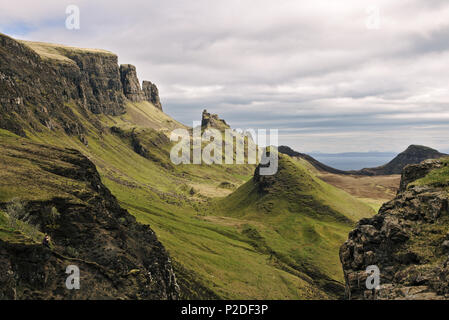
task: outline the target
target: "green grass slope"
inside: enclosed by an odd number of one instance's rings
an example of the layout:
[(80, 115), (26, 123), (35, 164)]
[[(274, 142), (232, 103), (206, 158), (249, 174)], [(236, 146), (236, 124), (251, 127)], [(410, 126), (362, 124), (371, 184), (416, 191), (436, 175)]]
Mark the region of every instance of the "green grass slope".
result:
[[(103, 182), (119, 200), (121, 206), (125, 208), (141, 222), (150, 225), (172, 257), (184, 298), (263, 299), (325, 299), (338, 297), (341, 292), (342, 273), (338, 258), (338, 248), (344, 241), (353, 222), (363, 216), (372, 215), (370, 209), (344, 192), (332, 187), (318, 179), (300, 162), (281, 157), (279, 172), (269, 184), (267, 190), (259, 190), (260, 183), (252, 181), (255, 165), (189, 165), (173, 166), (168, 155), (171, 145), (166, 138), (174, 128), (187, 128), (147, 102), (136, 103), (126, 102), (126, 114), (115, 116), (89, 113), (82, 110), (75, 100), (63, 106), (86, 128), (83, 136), (69, 135), (60, 129), (51, 130), (45, 125), (35, 124), (35, 130), (26, 129), (27, 140), (0, 129), (0, 143), (11, 146), (1, 156), (2, 178), (0, 182), (0, 203), (10, 203), (15, 198), (25, 201), (41, 201), (76, 190), (83, 193), (83, 185), (53, 176), (36, 169), (40, 165), (46, 165), (45, 160), (22, 157), (20, 147), (21, 143), (35, 142), (31, 146), (38, 155), (52, 150), (52, 146), (77, 149), (95, 163)], [(40, 44), (27, 44), (52, 61), (64, 61), (66, 49)], [(221, 187), (224, 185), (241, 186), (236, 190)], [(5, 229), (6, 218), (0, 218)], [(13, 229), (5, 232), (10, 235)]]
[(361, 218), (373, 215), (374, 211), (368, 206), (343, 191), (325, 183), (313, 175), (313, 171), (301, 162), (284, 155), (280, 154), (278, 172), (275, 176), (257, 177), (248, 181), (237, 190), (225, 198), (216, 200), (214, 214), (248, 221), (245, 232), (252, 236), (255, 248), (262, 252), (276, 257), (279, 261), (292, 269), (302, 272), (308, 275), (323, 288), (332, 288), (332, 280), (343, 281), (343, 276), (338, 256), (338, 248), (345, 240), (349, 231), (355, 222)]
[[(298, 219), (301, 205), (295, 204), (296, 192), (284, 199), (281, 206), (291, 213), (258, 221), (256, 211), (248, 209), (245, 215), (240, 215), (242, 205), (252, 203), (251, 199), (237, 199), (244, 189), (251, 187), (252, 180), (245, 184), (230, 197), (236, 206), (233, 211), (230, 207), (220, 215), (210, 209), (212, 196), (223, 196), (233, 191), (218, 187), (225, 181), (238, 186), (251, 178), (255, 166), (241, 165), (184, 165), (169, 169), (171, 164), (166, 151), (170, 149), (170, 145), (152, 146), (151, 139), (163, 131), (154, 125), (157, 119), (156, 108), (148, 104), (139, 106), (146, 112), (154, 115), (153, 120), (141, 119), (146, 126), (133, 124), (130, 115), (116, 116), (93, 116), (107, 128), (111, 126), (119, 127), (125, 132), (144, 132), (139, 137), (150, 152), (158, 157), (158, 161), (151, 157), (145, 157), (135, 151), (129, 139), (104, 129), (100, 134), (92, 124), (92, 119), (85, 119), (80, 115), (83, 124), (88, 130), (86, 146), (78, 138), (45, 129), (40, 132), (26, 132), (31, 139), (44, 144), (77, 149), (90, 158), (96, 165), (104, 183), (118, 199), (122, 207), (126, 208), (142, 223), (149, 224), (172, 256), (185, 298), (264, 299), (324, 299), (337, 297), (340, 289), (332, 280), (342, 281), (341, 272), (337, 259), (338, 247), (343, 241), (350, 227), (350, 221), (339, 212), (365, 212), (359, 209), (352, 211), (359, 204), (347, 195), (314, 178), (308, 182), (320, 187), (319, 200), (333, 204), (334, 211), (319, 210), (315, 213), (312, 207), (304, 219)], [(51, 191), (40, 185), (38, 176), (24, 185), (16, 183), (17, 174), (10, 170), (11, 183), (0, 191), (1, 201), (6, 202), (18, 196), (25, 200), (34, 199), (44, 199)], [(293, 167), (302, 170), (300, 164), (292, 162)], [(5, 134), (1, 139), (16, 139)], [(316, 219), (315, 215), (323, 215), (322, 219)], [(129, 103), (128, 108), (135, 108), (134, 104)], [(267, 197), (266, 207), (271, 206)], [(296, 186), (286, 186), (287, 190)], [(317, 208), (323, 205), (316, 202)], [(280, 191), (285, 187), (279, 185)], [(160, 165), (165, 161), (167, 166)], [(224, 202), (229, 204), (228, 197)], [(328, 213), (334, 216), (327, 218)]]

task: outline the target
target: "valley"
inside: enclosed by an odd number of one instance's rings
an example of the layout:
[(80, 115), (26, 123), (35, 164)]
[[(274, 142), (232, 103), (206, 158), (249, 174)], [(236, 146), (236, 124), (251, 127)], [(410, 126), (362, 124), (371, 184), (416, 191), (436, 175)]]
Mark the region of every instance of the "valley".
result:
[[(91, 262), (110, 270), (101, 276), (92, 270), (90, 282), (100, 276), (100, 293), (91, 292), (90, 298), (105, 294), (107, 298), (146, 299), (342, 299), (345, 292), (345, 278), (339, 256), (339, 249), (359, 220), (373, 217), (383, 202), (394, 199), (401, 178), (395, 171), (409, 163), (396, 163), (390, 175), (351, 173), (332, 170), (307, 158), (280, 154), (278, 172), (272, 176), (259, 176), (258, 165), (173, 164), (170, 160), (170, 151), (173, 145), (169, 138), (173, 129), (193, 130), (165, 113), (156, 87), (150, 82), (141, 87), (133, 65), (118, 65), (117, 56), (107, 51), (74, 48), (50, 44), (18, 41), (0, 33), (0, 150), (0, 259), (13, 270), (27, 261), (18, 261), (11, 252), (39, 248), (39, 237), (46, 233), (50, 234), (57, 250), (64, 251), (67, 257)], [(71, 298), (54, 283), (15, 282), (14, 278), (0, 278), (2, 297)], [(36, 260), (47, 268), (60, 269), (65, 262), (36, 250)], [(116, 269), (120, 270), (123, 279), (120, 285), (127, 291), (106, 293), (113, 283), (106, 275)], [(203, 113), (203, 125), (222, 129), (229, 126), (215, 114)], [(54, 206), (61, 215), (54, 221), (41, 221), (30, 213), (51, 211)], [(17, 202), (24, 204), (15, 225), (10, 224), (11, 205)], [(89, 247), (88, 240), (97, 230), (101, 236), (97, 245)], [(156, 285), (142, 295), (137, 289), (155, 281)], [(140, 270), (150, 270), (155, 279), (139, 275)], [(89, 169), (86, 175), (77, 173), (80, 163)], [(165, 266), (160, 269), (154, 261)]]

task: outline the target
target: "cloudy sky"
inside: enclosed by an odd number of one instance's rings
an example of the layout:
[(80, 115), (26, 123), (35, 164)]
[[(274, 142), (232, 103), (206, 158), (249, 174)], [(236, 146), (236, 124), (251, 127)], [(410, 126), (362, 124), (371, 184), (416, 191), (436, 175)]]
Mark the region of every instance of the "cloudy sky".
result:
[[(280, 133), (279, 142), (304, 152), (387, 151), (400, 151), (410, 144), (424, 144), (449, 152), (449, 0), (374, 0), (370, 1), (350, 0), (279, 1), (251, 0), (115, 1), (39, 0), (0, 0), (0, 32), (22, 39), (106, 49), (118, 54), (120, 63), (136, 64), (140, 80), (151, 80), (158, 85), (165, 111), (179, 121), (191, 125), (193, 120), (200, 120), (202, 108), (218, 114), (235, 128), (278, 128)], [(80, 30), (67, 30), (65, 24), (66, 6), (76, 4), (80, 10)]]

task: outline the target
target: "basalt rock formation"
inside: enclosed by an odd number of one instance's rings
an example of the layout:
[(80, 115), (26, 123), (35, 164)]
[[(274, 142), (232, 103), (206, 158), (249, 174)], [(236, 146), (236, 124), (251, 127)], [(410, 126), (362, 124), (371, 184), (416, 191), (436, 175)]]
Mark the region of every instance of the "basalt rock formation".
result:
[[(180, 294), (169, 256), (151, 228), (140, 223), (122, 207), (103, 183), (94, 164), (78, 151), (51, 145), (60, 139), (71, 139), (75, 148), (79, 140), (83, 146), (90, 148), (89, 141), (94, 136), (101, 140), (106, 127), (98, 115), (119, 116), (124, 114), (135, 90), (140, 88), (133, 79), (136, 69), (129, 68), (122, 82), (117, 56), (106, 51), (76, 48), (15, 40), (0, 33), (0, 130), (0, 146), (0, 178), (2, 190), (0, 194), (0, 299), (176, 299)], [(49, 233), (55, 246), (51, 250), (42, 246), (39, 239), (25, 237), (20, 229), (6, 226), (5, 221), (14, 221), (7, 207), (15, 196), (23, 202), (23, 211), (15, 219), (36, 232)], [(67, 265), (76, 265), (80, 268), (81, 290), (68, 290), (65, 286)], [(32, 142), (31, 138), (40, 135), (43, 142), (49, 137), (55, 139), (47, 145)], [(160, 138), (142, 142), (142, 148), (154, 141), (159, 144)], [(148, 131), (144, 134), (159, 137), (159, 132)], [(141, 91), (141, 100), (146, 98)]]
[(120, 76), (123, 87), (123, 91), (125, 95), (130, 101), (137, 102), (143, 101), (144, 95), (142, 91), (138, 80), (135, 66), (128, 64), (121, 64), (120, 67)]
[[(0, 163), (9, 163), (9, 169), (0, 172), (0, 179), (5, 183), (18, 183), (10, 180), (9, 172), (32, 172), (21, 179), (32, 191), (35, 187), (34, 178), (39, 177), (39, 187), (42, 191), (34, 197), (27, 193), (22, 194), (21, 199), (24, 203), (24, 210), (18, 215), (18, 219), (42, 232), (51, 235), (53, 248), (49, 249), (40, 244), (30, 240), (22, 241), (0, 241), (0, 299), (177, 299), (179, 290), (169, 256), (149, 226), (137, 223), (135, 218), (120, 206), (117, 200), (103, 184), (94, 164), (76, 150), (44, 146), (21, 139), (2, 137), (0, 144)], [(76, 265), (80, 270), (80, 290), (70, 290), (66, 289), (66, 268), (70, 265)], [(7, 210), (7, 204), (0, 202), (0, 210)], [(27, 162), (36, 164), (30, 167), (24, 167)], [(49, 196), (43, 196), (48, 192)]]
[(60, 128), (72, 135), (84, 133), (85, 129), (76, 116), (67, 106), (74, 103), (79, 107), (81, 112), (86, 114), (90, 112), (117, 115), (124, 113), (124, 98), (117, 65), (117, 58), (114, 54), (87, 52), (65, 49), (61, 48), (61, 55), (68, 57), (66, 61), (55, 61), (48, 59), (44, 59), (28, 46), (4, 35), (0, 34), (0, 95), (1, 109), (0, 126), (25, 137), (25, 130), (32, 130), (41, 131), (43, 126), (53, 130)]
[(159, 93), (158, 89), (156, 85), (149, 81), (143, 81), (142, 85), (142, 89), (144, 96), (145, 100), (146, 100), (153, 104), (154, 106), (162, 111), (162, 105), (160, 100)]
[(230, 128), (230, 127), (226, 122), (225, 120), (219, 118), (217, 114), (214, 114), (208, 113), (206, 109), (204, 109), (202, 115), (201, 127), (204, 128), (214, 128), (220, 130), (222, 130)]
[[(350, 232), (349, 237), (340, 250), (340, 257), (346, 282), (346, 298), (351, 299), (449, 299), (449, 211), (448, 204), (449, 198), (447, 172), (448, 160), (427, 160), (420, 164), (407, 166), (403, 171), (401, 186), (396, 198), (382, 206), (378, 214), (373, 217), (360, 220), (354, 230)], [(368, 290), (365, 283), (367, 277), (366, 268), (370, 265), (376, 265), (380, 271), (380, 289)], [(434, 173), (432, 180), (424, 180), (430, 173)]]
[[(125, 113), (126, 98), (131, 101), (136, 102), (147, 100), (155, 104), (157, 108), (161, 109), (157, 88), (153, 85), (145, 84), (145, 91), (141, 90), (137, 77), (135, 67), (131, 65), (123, 65), (119, 69), (117, 56), (107, 51), (95, 50), (90, 50), (45, 44), (14, 40), (6, 35), (0, 34), (0, 101), (1, 107), (0, 127), (25, 137), (26, 130), (41, 132), (45, 127), (51, 130), (63, 129), (68, 135), (82, 135), (86, 129), (72, 109), (76, 107), (83, 116), (89, 119), (90, 114), (120, 115)], [(101, 125), (92, 118), (92, 122), (101, 131)]]
[(135, 66), (129, 64), (125, 64), (120, 66), (120, 75), (124, 93), (128, 100), (135, 102), (147, 101), (153, 104), (157, 108), (162, 111), (162, 107), (159, 95), (159, 91), (155, 84), (154, 84), (149, 81), (143, 81), (141, 89), (137, 75)]

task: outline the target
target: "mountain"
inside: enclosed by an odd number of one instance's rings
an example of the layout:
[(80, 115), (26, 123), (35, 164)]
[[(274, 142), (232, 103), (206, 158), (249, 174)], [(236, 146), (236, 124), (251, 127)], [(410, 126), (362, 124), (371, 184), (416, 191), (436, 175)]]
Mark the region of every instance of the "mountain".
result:
[[(340, 257), (345, 275), (346, 289), (346, 297), (350, 299), (449, 299), (448, 279), (449, 275), (448, 261), (449, 243), (449, 236), (447, 232), (449, 225), (449, 195), (448, 191), (449, 181), (449, 157), (435, 160), (427, 160), (419, 164), (406, 166), (402, 173), (400, 189), (395, 199), (383, 205), (378, 214), (371, 218), (366, 218), (359, 221), (355, 229), (350, 232), (348, 239), (340, 249)], [(367, 277), (366, 268), (370, 265), (376, 265), (380, 272), (380, 290), (367, 290), (365, 283)]]
[(330, 173), (349, 175), (361, 175), (372, 176), (387, 175), (400, 174), (406, 165), (419, 163), (427, 159), (438, 159), (447, 155), (429, 147), (415, 145), (410, 145), (407, 149), (399, 154), (392, 160), (386, 164), (375, 168), (366, 168), (359, 170), (354, 170), (346, 171), (333, 168), (322, 163), (307, 154), (300, 153), (293, 150), (287, 146), (279, 146), (279, 152), (304, 159), (311, 163), (317, 170)]

